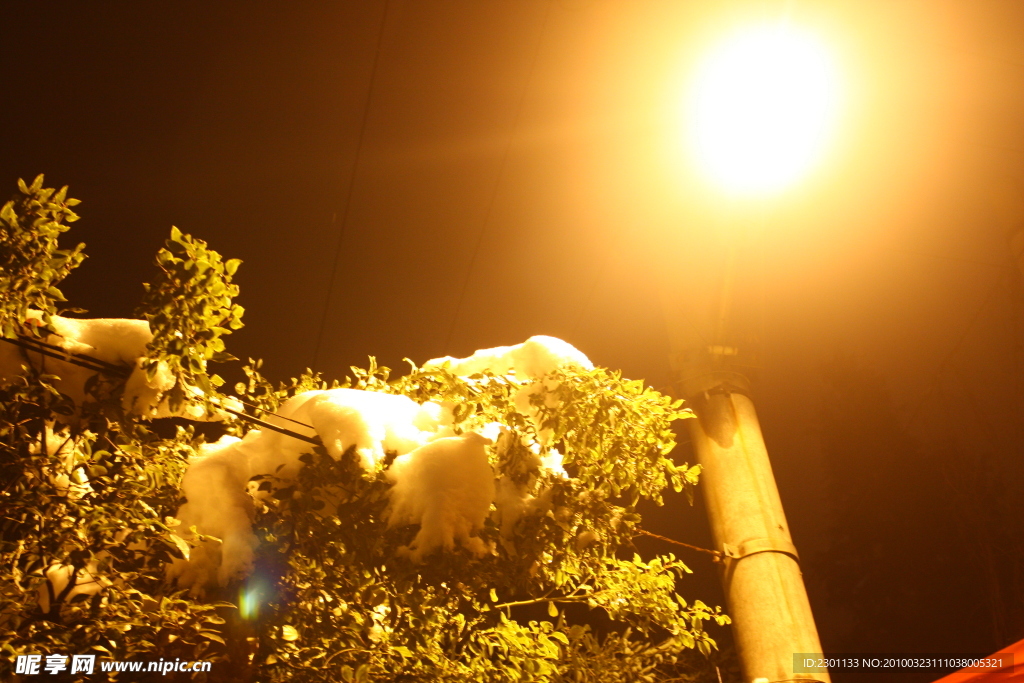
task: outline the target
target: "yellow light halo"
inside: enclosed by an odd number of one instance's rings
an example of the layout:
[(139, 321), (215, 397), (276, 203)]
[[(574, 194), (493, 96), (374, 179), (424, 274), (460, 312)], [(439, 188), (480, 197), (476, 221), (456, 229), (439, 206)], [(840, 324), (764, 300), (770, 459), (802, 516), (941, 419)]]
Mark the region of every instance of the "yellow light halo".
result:
[(745, 27), (735, 31), (713, 49), (698, 68), (687, 107), (690, 144), (703, 170), (729, 194), (761, 196), (779, 191), (799, 178), (818, 158), (833, 124), (837, 94), (835, 69), (824, 46), (810, 34), (786, 23), (779, 22)]

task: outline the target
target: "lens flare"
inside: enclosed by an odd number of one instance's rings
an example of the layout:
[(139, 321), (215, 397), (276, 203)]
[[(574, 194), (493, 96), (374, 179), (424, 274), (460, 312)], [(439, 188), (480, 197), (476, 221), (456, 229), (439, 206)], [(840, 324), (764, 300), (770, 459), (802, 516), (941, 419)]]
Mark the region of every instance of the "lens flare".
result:
[(257, 573), (248, 578), (240, 588), (238, 604), (241, 618), (248, 620), (256, 619), (259, 615), (261, 608), (269, 602), (273, 594), (272, 582)]
[(753, 26), (736, 31), (714, 49), (699, 67), (688, 104), (689, 139), (701, 167), (730, 194), (763, 195), (779, 191), (799, 178), (819, 157), (832, 125), (837, 94), (835, 70), (824, 47), (814, 37), (786, 23)]

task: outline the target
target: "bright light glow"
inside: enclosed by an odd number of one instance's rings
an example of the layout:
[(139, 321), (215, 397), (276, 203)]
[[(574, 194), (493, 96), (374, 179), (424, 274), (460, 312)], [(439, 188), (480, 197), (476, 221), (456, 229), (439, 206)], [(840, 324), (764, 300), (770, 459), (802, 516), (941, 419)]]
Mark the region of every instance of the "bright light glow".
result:
[(745, 28), (732, 34), (715, 48), (699, 68), (688, 107), (691, 145), (703, 169), (730, 194), (763, 195), (778, 191), (798, 179), (819, 157), (833, 122), (836, 96), (836, 73), (824, 47), (811, 36), (787, 24), (777, 23)]

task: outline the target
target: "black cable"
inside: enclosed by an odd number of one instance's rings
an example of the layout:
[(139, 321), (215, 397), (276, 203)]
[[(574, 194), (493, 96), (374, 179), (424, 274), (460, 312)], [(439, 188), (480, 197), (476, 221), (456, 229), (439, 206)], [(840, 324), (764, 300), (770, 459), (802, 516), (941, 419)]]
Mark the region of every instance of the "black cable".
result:
[(941, 373), (956, 354), (972, 329), (998, 290), (1003, 280), (1001, 272), (970, 320), (953, 346), (933, 372), (929, 387), (910, 414), (906, 424), (908, 427), (912, 425), (926, 402), (931, 397), (938, 385), (938, 381)]
[[(244, 401), (235, 397), (231, 397), (231, 400), (237, 401), (237, 402), (246, 407), (263, 412), (278, 419), (285, 420), (310, 429), (315, 429), (310, 425), (292, 418), (279, 415), (275, 413), (270, 413), (266, 408)], [(227, 410), (229, 409), (225, 408), (223, 409)]]
[(53, 345), (40, 346), (27, 338), (19, 338), (15, 339), (3, 338), (4, 341), (39, 354), (53, 358), (100, 373), (116, 375), (121, 378), (125, 378), (130, 374), (130, 370), (109, 364), (104, 361), (80, 354), (68, 352), (59, 353), (44, 347)]
[(383, 13), (379, 28), (376, 49), (372, 66), (369, 85), (358, 138), (356, 151), (349, 183), (342, 209), (342, 213), (334, 257), (314, 352), (312, 368), (316, 368), (318, 362), (337, 273), (340, 259), (347, 220), (350, 210), (359, 163), (362, 153), (367, 123), (372, 100), (385, 28), (389, 10), (389, 0), (385, 0)]
[[(4, 341), (59, 360), (103, 374), (112, 375), (125, 380), (131, 373), (130, 368), (117, 366), (84, 354), (80, 354), (72, 352), (57, 353), (48, 349), (35, 346), (33, 342), (52, 348), (60, 348), (53, 345), (24, 338), (13, 339), (0, 337)], [(323, 445), (318, 437), (309, 437), (270, 423), (243, 412), (219, 405), (220, 409), (243, 420), (315, 445)], [(312, 426), (284, 416), (272, 415), (275, 417), (293, 422), (309, 429), (314, 429)], [(244, 405), (260, 409), (256, 406), (239, 401)]]
[(87, 359), (91, 362), (99, 366), (104, 367), (114, 372), (130, 372), (127, 368), (122, 365), (118, 365), (96, 358), (82, 354), (76, 354), (63, 347), (49, 343), (37, 338), (25, 336), (20, 336), (19, 340), (60, 353), (62, 357), (70, 354), (78, 356), (83, 359)]
[[(219, 408), (244, 420), (265, 428), (278, 432), (299, 440), (315, 445), (322, 446), (321, 440), (317, 437), (309, 437), (272, 424), (249, 415), (243, 412), (234, 410), (221, 405)], [(304, 425), (311, 429), (308, 425)]]
[(637, 528), (635, 530), (636, 536), (646, 536), (695, 551), (713, 556), (715, 562), (721, 561), (723, 553), (719, 551), (704, 548), (686, 543), (667, 537)]
[(524, 102), (532, 80), (550, 15), (552, 3), (548, 2), (535, 48), (534, 53), (513, 121), (511, 131), (504, 150), (490, 200), (488, 204), (466, 272), (455, 308), (451, 324), (442, 350), (447, 352), (460, 315), (465, 296), (496, 201), (498, 191), (504, 176), (511, 147), (518, 129)]

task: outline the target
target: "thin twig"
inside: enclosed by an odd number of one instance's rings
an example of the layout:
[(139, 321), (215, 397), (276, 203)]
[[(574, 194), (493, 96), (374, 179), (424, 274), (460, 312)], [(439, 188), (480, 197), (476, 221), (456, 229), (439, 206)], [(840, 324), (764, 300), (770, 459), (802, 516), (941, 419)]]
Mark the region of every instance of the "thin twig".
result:
[(519, 606), (535, 604), (539, 604), (544, 602), (567, 603), (582, 602), (588, 599), (590, 595), (582, 595), (578, 596), (543, 597), (520, 601), (516, 601), (494, 605), (494, 609), (503, 609), (515, 606)]

